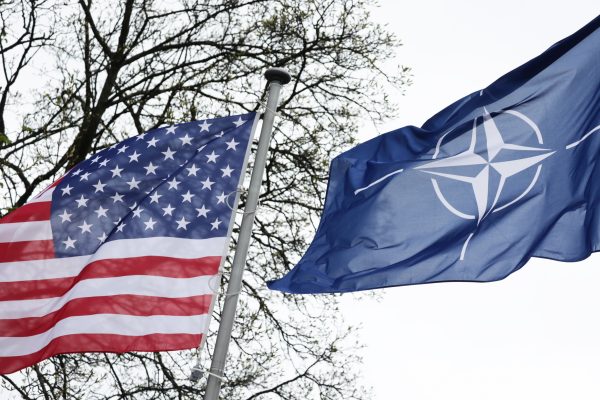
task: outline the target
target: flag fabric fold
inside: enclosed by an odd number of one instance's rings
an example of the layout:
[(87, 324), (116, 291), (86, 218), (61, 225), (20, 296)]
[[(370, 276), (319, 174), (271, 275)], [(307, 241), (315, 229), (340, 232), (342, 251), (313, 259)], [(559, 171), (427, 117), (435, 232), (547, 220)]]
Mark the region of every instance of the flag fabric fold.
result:
[(533, 256), (568, 261), (582, 260), (600, 248), (600, 167), (597, 161), (600, 147), (600, 16), (577, 32), (554, 45), (541, 55), (502, 77), (488, 87), (459, 100), (431, 118), (420, 128), (408, 126), (377, 137), (338, 156), (332, 161), (325, 206), (314, 240), (298, 264), (285, 277), (269, 283), (269, 288), (292, 293), (346, 292), (393, 286), (449, 281), (493, 281), (502, 279), (520, 268)]
[(105, 149), (79, 164), (38, 196), (0, 220), (0, 373), (8, 374), (57, 354), (79, 352), (167, 351), (198, 347), (208, 328), (215, 293), (218, 289), (221, 264), (227, 252), (237, 188), (244, 174), (252, 132), (258, 119), (254, 113), (154, 129)]

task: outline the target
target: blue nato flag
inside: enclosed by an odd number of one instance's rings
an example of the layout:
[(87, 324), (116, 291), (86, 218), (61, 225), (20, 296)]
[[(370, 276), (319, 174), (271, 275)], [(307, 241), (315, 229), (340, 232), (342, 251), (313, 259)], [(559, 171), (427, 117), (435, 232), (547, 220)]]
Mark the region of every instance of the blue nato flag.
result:
[(268, 283), (271, 289), (292, 293), (319, 293), (346, 292), (394, 286), (450, 281), (471, 281), (484, 282), (500, 280), (522, 267), (533, 256), (565, 261), (582, 260), (600, 248), (600, 55), (600, 16), (581, 29), (552, 46), (541, 55), (502, 77), (488, 87), (456, 102), (429, 119), (421, 128), (409, 126), (381, 135), (336, 157), (332, 162), (325, 206), (314, 240), (298, 264), (285, 277)]

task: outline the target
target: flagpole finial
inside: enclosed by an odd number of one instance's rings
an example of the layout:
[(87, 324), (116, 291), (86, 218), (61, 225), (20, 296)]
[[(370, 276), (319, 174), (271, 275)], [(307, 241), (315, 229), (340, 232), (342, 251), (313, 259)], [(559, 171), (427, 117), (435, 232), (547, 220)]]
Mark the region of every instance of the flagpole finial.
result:
[(287, 84), (291, 81), (291, 77), (289, 73), (285, 69), (281, 68), (269, 68), (264, 74), (264, 75), (268, 82), (276, 81), (283, 85)]

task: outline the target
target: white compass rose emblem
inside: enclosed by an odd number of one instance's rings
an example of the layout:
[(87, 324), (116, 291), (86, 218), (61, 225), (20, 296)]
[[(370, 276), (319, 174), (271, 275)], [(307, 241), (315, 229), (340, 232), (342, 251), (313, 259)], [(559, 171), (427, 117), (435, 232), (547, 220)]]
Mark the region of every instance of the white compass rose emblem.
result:
[[(458, 217), (476, 221), (476, 225), (463, 244), (460, 259), (464, 259), (467, 247), (477, 228), (484, 219), (492, 213), (500, 211), (518, 202), (530, 192), (539, 178), (542, 167), (542, 161), (556, 152), (543, 147), (543, 138), (537, 125), (525, 115), (515, 110), (506, 110), (492, 116), (484, 107), (484, 115), (474, 119), (469, 145), (466, 150), (451, 153), (448, 139), (453, 131), (446, 132), (438, 141), (431, 161), (413, 168), (433, 176), (431, 180), (436, 195), (445, 208)], [(448, 182), (456, 181), (466, 183), (471, 186), (475, 207), (471, 210), (459, 210), (467, 206), (464, 201), (455, 201), (455, 206), (444, 193), (438, 180)], [(533, 146), (507, 142), (497, 125), (496, 120), (501, 117), (508, 118), (512, 133), (517, 132), (517, 140), (521, 143), (529, 143)], [(520, 179), (521, 189), (511, 190), (509, 194), (505, 194), (508, 178), (530, 171), (529, 176)], [(358, 194), (405, 170), (399, 169), (380, 178), (365, 187), (357, 189), (354, 193)], [(452, 154), (441, 158), (443, 152)], [(480, 145), (485, 138), (485, 146)], [(524, 178), (528, 181), (523, 184)]]
[[(538, 178), (542, 167), (541, 162), (555, 152), (542, 147), (543, 140), (540, 130), (528, 117), (516, 111), (510, 110), (498, 114), (495, 118), (505, 113), (519, 119), (532, 129), (531, 131), (540, 147), (527, 146), (516, 144), (506, 143), (492, 116), (486, 111), (483, 117), (483, 128), (486, 140), (485, 155), (479, 154), (475, 151), (477, 140), (477, 126), (478, 118), (474, 120), (469, 148), (461, 153), (438, 160), (440, 149), (447, 134), (441, 137), (438, 142), (433, 157), (434, 161), (419, 166), (414, 169), (447, 179), (469, 183), (472, 187), (477, 209), (475, 214), (460, 211), (449, 202), (442, 192), (436, 178), (432, 178), (432, 183), (437, 197), (448, 210), (459, 217), (467, 219), (476, 219), (478, 225), (489, 214), (506, 208), (522, 199), (534, 186)], [(502, 204), (499, 204), (500, 197), (508, 178), (518, 174), (537, 165), (536, 171), (531, 181), (518, 196)], [(453, 172), (452, 169), (465, 166), (480, 167), (475, 176)], [(499, 180), (493, 185), (490, 179), (490, 175), (493, 170), (499, 175)]]

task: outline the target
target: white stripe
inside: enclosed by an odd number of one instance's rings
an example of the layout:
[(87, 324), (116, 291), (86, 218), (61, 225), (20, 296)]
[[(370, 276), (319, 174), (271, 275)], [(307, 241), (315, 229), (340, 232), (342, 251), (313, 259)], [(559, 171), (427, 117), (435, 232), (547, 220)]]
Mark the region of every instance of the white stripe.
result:
[(399, 169), (397, 170), (387, 174), (373, 182), (366, 186), (355, 190), (354, 194), (356, 195), (361, 192), (368, 189), (373, 186), (388, 178), (389, 177), (399, 173), (403, 172), (403, 169)]
[(43, 260), (35, 260), (15, 262), (0, 263), (0, 282), (10, 282), (36, 280), (50, 279), (70, 277), (78, 275), (87, 264), (90, 256), (83, 256), (79, 257), (59, 258)]
[(165, 237), (129, 239), (105, 242), (94, 255), (52, 259), (0, 263), (0, 282), (8, 282), (49, 279), (72, 277), (78, 275), (85, 266), (94, 261), (106, 259), (151, 256), (161, 256), (177, 258), (190, 259), (212, 256), (222, 256), (224, 252), (227, 241), (225, 237), (218, 237), (207, 239), (185, 239)]
[(24, 241), (47, 240), (52, 240), (52, 233), (50, 221), (46, 220), (47, 221), (24, 222), (8, 223), (0, 224), (0, 242), (17, 242)]
[(52, 187), (41, 193), (35, 197), (29, 200), (27, 203), (46, 202), (50, 202), (52, 199), (52, 194), (55, 188), (56, 187)]
[(100, 296), (127, 295), (136, 295), (172, 298), (179, 298), (210, 294), (214, 293), (211, 282), (217, 275), (213, 275), (188, 278), (176, 278), (140, 275), (91, 279), (80, 281), (63, 296), (59, 297), (39, 299), (6, 301), (0, 302), (0, 319), (14, 319), (30, 317), (40, 317), (60, 309), (68, 302), (73, 299)]
[(575, 147), (584, 141), (588, 138), (594, 133), (596, 132), (600, 132), (600, 125), (590, 131), (586, 134), (579, 140), (566, 146), (566, 149), (569, 149)]
[(0, 357), (21, 356), (33, 353), (40, 350), (50, 343), (53, 339), (61, 336), (79, 334), (112, 334), (132, 336), (141, 336), (151, 334), (197, 334), (206, 333), (208, 326), (209, 316), (205, 314), (190, 316), (135, 316), (111, 314), (97, 314), (95, 315), (70, 317), (60, 321), (50, 330), (38, 335), (26, 337), (0, 337)]
[(223, 254), (223, 248), (226, 243), (226, 237), (217, 237), (206, 239), (185, 239), (169, 237), (150, 237), (152, 238), (134, 239), (127, 239), (107, 242), (99, 248), (92, 258), (93, 260), (113, 258), (139, 257), (146, 256), (163, 256), (190, 259)]
[(468, 245), (471, 239), (474, 235), (474, 233), (471, 233), (466, 240), (463, 245), (460, 256), (460, 261), (462, 261), (464, 260), (467, 248)]

